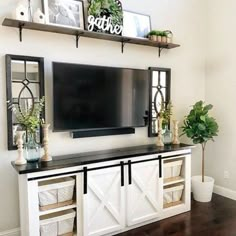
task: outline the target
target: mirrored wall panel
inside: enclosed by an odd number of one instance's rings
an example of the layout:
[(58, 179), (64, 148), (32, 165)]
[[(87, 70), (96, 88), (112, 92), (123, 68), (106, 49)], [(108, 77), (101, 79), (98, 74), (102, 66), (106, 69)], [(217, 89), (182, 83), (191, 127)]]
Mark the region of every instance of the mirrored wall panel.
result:
[[(35, 104), (39, 102), (40, 98), (44, 97), (44, 59), (39, 57), (33, 57), (14, 55), (6, 55), (6, 73), (7, 95), (7, 102), (14, 105), (19, 110), (24, 113), (28, 110), (33, 108)], [(17, 120), (13, 112), (8, 105), (7, 111), (8, 133), (8, 150), (12, 150), (16, 149), (16, 132), (23, 129), (21, 125)], [(42, 140), (41, 129), (39, 128), (36, 133), (36, 140), (39, 144)], [(43, 119), (44, 117), (44, 111), (43, 113)]]
[(171, 69), (165, 68), (159, 68), (151, 67), (150, 69), (149, 67), (150, 75), (150, 81), (149, 102), (149, 122), (148, 135), (149, 137), (153, 137), (157, 136), (158, 130), (157, 123), (157, 119), (160, 115), (161, 108), (162, 104), (165, 108), (166, 107), (170, 100), (170, 87), (171, 73)]

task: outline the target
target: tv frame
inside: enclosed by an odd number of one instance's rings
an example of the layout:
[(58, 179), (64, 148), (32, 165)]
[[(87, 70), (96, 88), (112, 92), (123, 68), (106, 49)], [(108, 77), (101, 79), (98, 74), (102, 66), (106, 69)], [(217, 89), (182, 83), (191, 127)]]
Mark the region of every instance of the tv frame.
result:
[(140, 128), (147, 127), (148, 125), (149, 102), (149, 92), (150, 74), (148, 69), (133, 68), (125, 67), (106, 66), (93, 64), (69, 63), (71, 62), (61, 62), (53, 61), (52, 64), (52, 71), (54, 72), (54, 64), (62, 64), (88, 66), (92, 66), (95, 68), (107, 68), (126, 69), (135, 70), (146, 71), (147, 73), (147, 87), (148, 91), (147, 102), (147, 110), (144, 112), (146, 113), (143, 117), (145, 121), (145, 124), (141, 126), (135, 126), (113, 127), (96, 128), (80, 129), (62, 129), (64, 130), (55, 129), (54, 122), (54, 106), (55, 108), (54, 101), (54, 73), (52, 75), (52, 101), (53, 105), (52, 120), (52, 131), (56, 133), (63, 132), (70, 132), (72, 138), (82, 138), (86, 137), (103, 136), (112, 135), (127, 134), (131, 134), (135, 133), (135, 128)]

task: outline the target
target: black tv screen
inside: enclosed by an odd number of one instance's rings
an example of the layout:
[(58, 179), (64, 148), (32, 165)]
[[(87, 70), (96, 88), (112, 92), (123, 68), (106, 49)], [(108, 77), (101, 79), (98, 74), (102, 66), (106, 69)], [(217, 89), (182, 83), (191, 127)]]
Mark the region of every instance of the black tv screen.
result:
[(127, 127), (140, 127), (145, 126), (145, 115), (148, 109), (148, 78), (149, 74), (147, 70), (131, 69), (107, 67), (75, 64), (53, 62), (53, 103), (54, 131), (77, 130), (99, 129)]

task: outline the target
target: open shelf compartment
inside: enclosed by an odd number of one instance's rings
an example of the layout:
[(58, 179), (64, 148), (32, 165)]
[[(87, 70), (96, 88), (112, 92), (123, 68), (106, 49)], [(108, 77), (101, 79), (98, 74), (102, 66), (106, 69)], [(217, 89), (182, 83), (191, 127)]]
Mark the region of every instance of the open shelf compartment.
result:
[(179, 205), (184, 203), (184, 184), (182, 183), (178, 183), (180, 184), (175, 184), (167, 186), (164, 187), (163, 205), (164, 209), (167, 208)]
[(67, 210), (71, 209), (76, 208), (76, 193), (75, 189), (76, 183), (76, 177), (74, 176), (71, 176), (67, 177), (55, 178), (38, 182), (38, 188), (39, 210), (39, 215), (46, 215), (46, 214), (58, 212), (62, 210)]
[(173, 158), (175, 159), (168, 160), (164, 160), (164, 178), (163, 182), (164, 186), (170, 185), (178, 183), (181, 183), (185, 181), (185, 175), (184, 177), (185, 169), (185, 158)]

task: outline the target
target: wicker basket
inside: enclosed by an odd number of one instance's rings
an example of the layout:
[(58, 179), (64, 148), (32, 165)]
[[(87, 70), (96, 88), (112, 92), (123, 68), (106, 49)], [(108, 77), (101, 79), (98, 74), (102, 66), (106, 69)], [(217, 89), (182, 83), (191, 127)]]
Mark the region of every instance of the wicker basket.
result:
[(174, 185), (166, 186), (164, 189), (164, 207), (167, 207), (176, 205), (181, 203), (184, 186), (183, 184), (176, 184)]
[(179, 159), (181, 160), (172, 161), (174, 160), (166, 161), (165, 160), (164, 167), (164, 179), (175, 178), (180, 176), (183, 163), (183, 160)]
[(66, 211), (60, 212), (40, 217), (40, 236), (73, 236), (74, 221), (75, 217), (76, 214), (74, 210), (68, 210)]
[(74, 179), (70, 177), (64, 177), (66, 178), (52, 179), (54, 180), (43, 181), (39, 183), (39, 207), (41, 211), (52, 209), (72, 204), (73, 202), (73, 196), (75, 183), (75, 179)]

